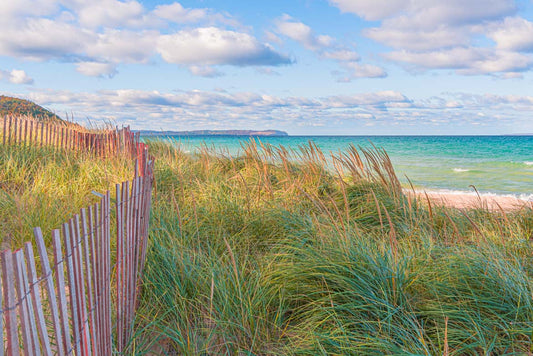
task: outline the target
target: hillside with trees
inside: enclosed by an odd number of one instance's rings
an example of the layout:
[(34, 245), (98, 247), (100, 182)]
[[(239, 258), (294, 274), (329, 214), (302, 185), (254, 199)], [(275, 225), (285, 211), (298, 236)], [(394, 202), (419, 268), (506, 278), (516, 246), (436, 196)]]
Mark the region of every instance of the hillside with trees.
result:
[(28, 100), (0, 95), (0, 117), (8, 115), (25, 115), (32, 116), (40, 120), (45, 121), (54, 121), (65, 122), (61, 118), (52, 112)]

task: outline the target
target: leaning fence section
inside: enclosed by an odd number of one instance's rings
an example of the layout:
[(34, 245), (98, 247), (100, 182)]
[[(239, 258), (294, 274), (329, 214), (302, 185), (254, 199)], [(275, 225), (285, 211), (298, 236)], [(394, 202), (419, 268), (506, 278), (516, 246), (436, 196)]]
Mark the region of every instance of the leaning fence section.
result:
[[(136, 166), (134, 179), (116, 185), (114, 194), (108, 191), (95, 204), (83, 209), (50, 234), (51, 250), (47, 251), (46, 238), (39, 227), (34, 229), (34, 244), (27, 242), (22, 249), (1, 251), (0, 256), (1, 280), (0, 307), (0, 355), (108, 355), (125, 352), (132, 334), (137, 297), (146, 255), (153, 175), (153, 160), (148, 154), (146, 144), (136, 142)], [(117, 222), (111, 226), (111, 217)]]
[(74, 151), (91, 152), (98, 156), (103, 157), (126, 153), (133, 156), (138, 154), (141, 150), (139, 133), (132, 132), (129, 126), (121, 128), (97, 130), (93, 130), (87, 129), (79, 125), (67, 122), (51, 121), (41, 121), (29, 116), (5, 116), (0, 118), (1, 131), (0, 132), (2, 145), (16, 145), (46, 147), (57, 149)]

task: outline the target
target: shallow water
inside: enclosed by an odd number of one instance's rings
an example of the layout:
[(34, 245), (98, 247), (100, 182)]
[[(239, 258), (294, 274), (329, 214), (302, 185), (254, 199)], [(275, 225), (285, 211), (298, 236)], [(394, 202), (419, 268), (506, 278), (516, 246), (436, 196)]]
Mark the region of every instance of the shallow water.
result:
[[(385, 149), (390, 156), (398, 176), (403, 184), (407, 184), (407, 176), (416, 188), (447, 192), (452, 191), (473, 192), (472, 185), (482, 194), (512, 195), (527, 200), (533, 200), (533, 136), (291, 136), (287, 137), (262, 137), (258, 139), (262, 142), (296, 149), (300, 145), (304, 145), (311, 141), (315, 143), (326, 153), (346, 150), (351, 144), (369, 149), (374, 145)], [(249, 141), (250, 137), (222, 136), (191, 136), (189, 137), (168, 137), (184, 150), (193, 152), (203, 145), (226, 151), (233, 155), (239, 155), (242, 143)]]

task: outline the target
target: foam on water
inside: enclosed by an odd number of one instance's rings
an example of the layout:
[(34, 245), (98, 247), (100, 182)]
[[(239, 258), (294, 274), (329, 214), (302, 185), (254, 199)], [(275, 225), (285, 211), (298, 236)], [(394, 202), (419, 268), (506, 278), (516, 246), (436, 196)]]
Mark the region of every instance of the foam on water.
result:
[(459, 173), (463, 172), (467, 172), (471, 170), (467, 169), (459, 168), (453, 168), (453, 171)]
[(433, 194), (446, 195), (456, 195), (461, 196), (466, 195), (476, 197), (474, 196), (479, 196), (483, 198), (498, 198), (496, 197), (512, 198), (527, 202), (533, 202), (533, 194), (526, 193), (520, 194), (501, 194), (490, 192), (479, 192), (462, 190), (440, 189), (415, 189), (415, 194), (424, 194), (425, 192)]

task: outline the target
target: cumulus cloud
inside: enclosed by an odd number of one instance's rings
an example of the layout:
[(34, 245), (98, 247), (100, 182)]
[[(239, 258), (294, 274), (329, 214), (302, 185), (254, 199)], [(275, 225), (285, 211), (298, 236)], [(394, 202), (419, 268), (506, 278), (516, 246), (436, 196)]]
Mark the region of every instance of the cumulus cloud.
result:
[(87, 47), (86, 54), (92, 58), (97, 58), (109, 61), (132, 63), (146, 63), (155, 51), (156, 46), (156, 42), (160, 34), (155, 31), (142, 31), (136, 32), (125, 30), (107, 30), (103, 33), (98, 34), (92, 45)]
[(503, 22), (493, 25), (493, 26), (487, 36), (496, 42), (497, 48), (505, 50), (518, 51), (533, 51), (533, 23), (520, 17), (507, 17)]
[(346, 76), (338, 78), (338, 81), (343, 82), (349, 82), (354, 79), (361, 78), (383, 78), (387, 76), (387, 74), (384, 69), (378, 66), (367, 64), (362, 64), (354, 62), (349, 62), (342, 65), (347, 69)]
[(183, 7), (180, 3), (171, 3), (173, 4), (158, 5), (153, 12), (154, 15), (160, 18), (168, 20), (173, 22), (180, 23), (192, 23), (197, 22), (205, 18), (208, 14), (207, 9), (187, 9)]
[(103, 26), (106, 27), (115, 27), (129, 25), (139, 21), (145, 11), (143, 7), (139, 2), (132, 0), (127, 1), (107, 0), (94, 0), (87, 2), (81, 2), (82, 6), (78, 6), (78, 15), (80, 24), (84, 26), (95, 28)]
[(334, 41), (332, 37), (325, 35), (319, 35), (315, 34), (310, 27), (301, 22), (295, 20), (290, 16), (285, 14), (280, 18), (275, 21), (276, 28), (277, 32), (298, 42), (308, 49), (315, 51), (326, 49), (332, 46)]
[(5, 80), (13, 84), (33, 84), (34, 80), (23, 70), (20, 70), (14, 69), (10, 71), (6, 71), (0, 70), (0, 80)]
[(171, 63), (197, 65), (198, 64), (204, 65), (229, 64), (238, 66), (257, 65), (282, 65), (292, 63), (288, 57), (281, 55), (276, 52), (269, 46), (261, 43), (256, 39), (250, 35), (233, 31), (224, 30), (214, 27), (208, 27), (189, 30), (183, 30), (171, 35), (164, 35), (159, 38), (157, 45), (157, 49), (165, 61)]
[(198, 66), (192, 65), (194, 66), (189, 66), (189, 70), (193, 75), (210, 78), (222, 76), (223, 74), (222, 72), (218, 71), (214, 68), (209, 66)]
[(411, 0), (331, 0), (331, 3), (342, 11), (352, 13), (372, 21), (381, 20), (393, 17), (404, 16), (409, 16), (414, 25), (421, 26), (432, 27), (443, 24), (455, 24), (476, 23), (480, 21), (495, 19), (508, 15), (516, 11), (516, 6), (513, 0), (471, 0), (467, 1), (459, 0), (449, 0), (445, 1), (437, 0), (426, 0), (422, 2)]
[(108, 77), (110, 78), (117, 74), (116, 65), (111, 63), (91, 62), (81, 62), (76, 64), (76, 70), (80, 73), (87, 76), (98, 77)]
[(94, 39), (94, 35), (76, 26), (67, 23), (63, 23), (44, 18), (29, 18), (13, 26), (8, 26), (0, 31), (0, 53), (1, 55), (33, 60), (45, 60), (55, 58), (61, 58), (65, 57), (69, 54), (82, 52), (85, 48), (86, 44)]
[[(73, 111), (76, 117), (89, 117), (93, 120), (113, 120), (118, 124), (131, 124), (136, 129), (152, 129), (179, 130), (225, 128), (275, 128), (288, 130), (292, 133), (298, 133), (293, 130), (322, 133), (326, 125), (329, 132), (349, 134), (348, 127), (374, 127), (374, 133), (386, 134), (401, 127), (411, 133), (415, 126), (419, 132), (438, 133), (441, 127), (485, 127), (475, 132), (494, 133), (492, 127), (516, 132), (516, 127), (531, 131), (530, 113), (533, 109), (533, 96), (456, 93), (445, 93), (439, 96), (413, 100), (400, 92), (391, 90), (366, 93), (357, 93), (310, 98), (306, 97), (284, 97), (251, 92), (205, 91), (196, 90), (175, 92), (132, 90), (108, 90), (91, 93), (47, 90), (32, 92), (30, 99), (59, 111)], [(352, 133), (369, 132), (357, 130)]]
[(0, 1), (0, 14), (3, 14), (3, 21), (8, 21), (14, 17), (23, 16), (43, 16), (48, 15), (52, 13), (57, 10), (58, 4), (57, 0), (41, 0), (37, 1), (31, 0), (19, 0), (15, 1)]
[(533, 57), (513, 52), (494, 50), (483, 48), (460, 48), (445, 49), (440, 51), (420, 52), (397, 51), (386, 54), (386, 58), (415, 65), (420, 67), (438, 69), (456, 69), (457, 73), (470, 75), (475, 74), (482, 74), (504, 72), (518, 72), (528, 70), (533, 64)]
[(358, 63), (361, 59), (360, 55), (355, 51), (338, 43), (337, 39), (327, 35), (318, 35), (307, 25), (286, 14), (275, 20), (276, 32), (281, 35), (285, 36), (299, 43), (307, 49), (315, 52), (322, 58), (336, 60), (344, 71), (334, 71), (333, 73), (340, 76), (337, 79), (338, 82), (350, 82), (355, 79), (362, 78), (380, 78), (388, 76), (384, 69), (375, 65)]
[[(360, 120), (383, 116), (387, 113), (387, 107), (397, 107), (400, 102), (406, 107), (411, 106), (411, 101), (401, 93), (393, 91), (387, 91), (318, 98), (292, 97), (280, 97), (250, 92), (231, 93), (224, 91), (204, 91), (168, 92), (133, 90), (108, 90), (95, 93), (76, 93), (65, 91), (42, 91), (31, 94), (32, 99), (49, 107), (68, 106), (70, 110), (77, 112), (79, 117), (90, 117), (94, 119), (113, 119), (120, 123), (128, 123), (132, 117), (136, 117), (136, 128), (153, 128), (156, 124), (165, 129), (189, 129), (205, 127), (207, 117), (210, 125), (226, 127), (230, 125), (248, 127), (252, 122), (255, 127), (262, 127), (269, 121), (273, 127), (304, 126), (323, 126), (333, 119)], [(113, 117), (110, 117), (109, 110), (113, 106)], [(150, 121), (155, 116), (158, 121)]]
[[(231, 30), (223, 27), (241, 27), (239, 23), (226, 14), (207, 9), (186, 8), (177, 2), (156, 6), (151, 10), (146, 8), (137, 0), (110, 0), (78, 1), (42, 0), (33, 6), (34, 1), (21, 0), (12, 2), (5, 1), (0, 4), (0, 15), (4, 20), (0, 38), (0, 55), (27, 60), (44, 61), (54, 60), (75, 64), (79, 73), (90, 76), (113, 77), (121, 63), (146, 63), (157, 58), (158, 53), (165, 61), (189, 67), (191, 73), (205, 77), (220, 75), (218, 70), (206, 66), (217, 65), (254, 66), (276, 66), (291, 63), (290, 59), (277, 51), (269, 44), (263, 43), (244, 30)], [(196, 28), (179, 29), (181, 24), (205, 24)], [(218, 23), (221, 27), (212, 26)]]
[(339, 61), (351, 62), (360, 60), (360, 58), (359, 54), (353, 51), (342, 49), (340, 50), (329, 51), (324, 53), (323, 52), (323, 57), (330, 59), (333, 59)]
[(376, 133), (391, 133), (391, 127), (408, 129), (415, 127), (422, 132), (441, 132), (439, 127), (485, 127), (485, 131), (496, 125), (509, 128), (526, 122), (533, 107), (533, 96), (502, 96), (490, 94), (476, 95), (465, 93), (451, 93), (414, 101), (398, 91), (385, 91), (311, 98), (301, 97), (282, 97), (251, 92), (201, 91), (166, 92), (134, 90), (108, 90), (94, 93), (59, 91), (48, 91), (34, 92), (30, 98), (46, 106), (62, 110), (74, 111), (78, 117), (91, 117), (91, 119), (114, 120), (119, 124), (131, 124), (135, 128), (158, 128), (170, 130), (181, 130), (235, 127), (260, 128), (271, 127), (289, 130), (303, 130), (307, 132), (323, 132), (323, 127), (347, 134), (346, 127), (373, 127)]
[(442, 26), (424, 30), (409, 25), (408, 18), (385, 20), (382, 26), (366, 29), (362, 31), (365, 36), (388, 46), (405, 50), (419, 51), (468, 45), (471, 40), (469, 32), (461, 28), (457, 28), (446, 26)]
[[(381, 22), (379, 26), (365, 29), (361, 32), (369, 38), (393, 48), (393, 51), (385, 54), (385, 58), (406, 65), (410, 69), (420, 70), (435, 69), (454, 69), (460, 74), (486, 74), (497, 75), (504, 78), (516, 77), (533, 66), (533, 57), (525, 52), (533, 51), (533, 23), (515, 15), (517, 8), (514, 0), (473, 0), (469, 1), (455, 0), (444, 1), (436, 0), (419, 1), (407, 0), (377, 0), (369, 1), (331, 0), (331, 3), (342, 11), (353, 13), (365, 19)], [(491, 46), (489, 41), (479, 41), (484, 37), (495, 42), (495, 46)]]

